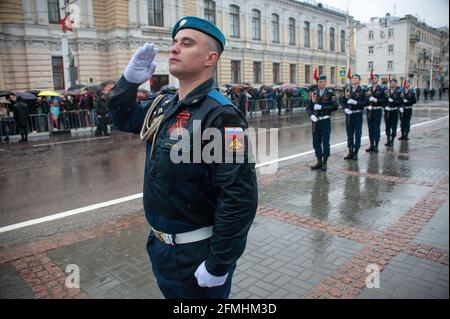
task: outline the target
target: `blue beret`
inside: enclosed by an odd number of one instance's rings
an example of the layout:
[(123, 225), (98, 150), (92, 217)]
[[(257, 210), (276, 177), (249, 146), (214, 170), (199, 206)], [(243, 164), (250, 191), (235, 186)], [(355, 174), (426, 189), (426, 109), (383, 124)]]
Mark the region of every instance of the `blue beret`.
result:
[(354, 77), (358, 77), (361, 81), (361, 76), (358, 74), (356, 73), (352, 75), (352, 79)]
[(326, 81), (327, 79), (326, 75), (323, 75), (323, 74), (319, 76), (319, 80)]
[(392, 82), (393, 81), (398, 82), (396, 78), (393, 78), (389, 81)]
[(378, 78), (380, 78), (379, 74), (373, 74), (374, 78), (376, 76)]
[(172, 39), (174, 39), (178, 31), (182, 29), (194, 29), (206, 34), (212, 37), (217, 40), (220, 45), (222, 50), (224, 50), (225, 44), (225, 37), (221, 31), (212, 23), (207, 20), (193, 16), (186, 16), (177, 21), (177, 22), (174, 26), (172, 32)]

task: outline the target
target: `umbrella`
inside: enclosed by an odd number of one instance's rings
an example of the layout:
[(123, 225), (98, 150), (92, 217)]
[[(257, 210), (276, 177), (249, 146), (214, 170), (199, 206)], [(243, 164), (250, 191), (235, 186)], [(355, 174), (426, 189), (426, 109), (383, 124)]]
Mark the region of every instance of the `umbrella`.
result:
[(16, 94), (10, 91), (6, 91), (2, 90), (1, 92), (0, 90), (0, 97), (14, 95)]
[(59, 96), (61, 95), (56, 92), (52, 91), (43, 91), (39, 93), (38, 96)]
[(71, 86), (68, 89), (68, 91), (78, 90), (83, 88), (87, 86), (88, 85), (76, 84)]
[(33, 89), (31, 90), (26, 90), (26, 92), (33, 94), (36, 96), (41, 92), (41, 90)]
[(17, 92), (16, 95), (16, 97), (20, 97), (25, 100), (35, 100), (36, 98), (36, 96), (28, 92)]

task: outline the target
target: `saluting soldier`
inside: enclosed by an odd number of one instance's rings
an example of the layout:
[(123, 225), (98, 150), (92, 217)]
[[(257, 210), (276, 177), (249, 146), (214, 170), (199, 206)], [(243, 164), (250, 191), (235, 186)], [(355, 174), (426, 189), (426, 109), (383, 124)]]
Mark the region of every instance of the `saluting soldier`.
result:
[(318, 163), (311, 167), (312, 170), (320, 169), (326, 172), (327, 168), (327, 160), (330, 155), (330, 145), (331, 123), (330, 117), (332, 112), (336, 111), (338, 108), (337, 97), (334, 91), (330, 88), (326, 88), (327, 78), (325, 75), (320, 75), (318, 82), (318, 88), (312, 91), (308, 96), (307, 110), (312, 122), (313, 128), (312, 132), (313, 138), (313, 145)]
[[(147, 243), (147, 248), (158, 285), (166, 298), (227, 298), (230, 292), (232, 276), (236, 267), (236, 262), (245, 249), (248, 232), (255, 216), (258, 200), (255, 164), (248, 159), (251, 155), (246, 132), (248, 125), (244, 115), (224, 96), (214, 88), (213, 73), (225, 45), (225, 36), (216, 26), (208, 21), (197, 17), (188, 16), (179, 20), (173, 28), (168, 71), (179, 80), (180, 85), (176, 96), (158, 98), (151, 104), (136, 105), (136, 96), (139, 84), (147, 82), (155, 70), (156, 46), (147, 43), (134, 54), (116, 86), (111, 92), (108, 105), (114, 125), (120, 130), (135, 133), (141, 132), (141, 137), (146, 143), (146, 161), (144, 175), (143, 201), (145, 213), (151, 229)], [(207, 148), (198, 138), (219, 130), (213, 137), (219, 148), (213, 147), (214, 158), (204, 158)], [(174, 161), (173, 156), (187, 154), (188, 161)], [(202, 149), (195, 150), (197, 141)], [(188, 135), (187, 141), (182, 135)]]
[(393, 147), (397, 129), (399, 113), (399, 109), (403, 106), (404, 101), (404, 96), (402, 88), (398, 86), (396, 78), (395, 78), (390, 81), (390, 87), (388, 100), (388, 104), (385, 108), (384, 113), (384, 117), (385, 121), (387, 142), (385, 145), (387, 147)]
[(410, 125), (412, 114), (412, 106), (417, 103), (415, 88), (410, 88), (410, 80), (406, 80), (404, 84), (404, 106), (399, 109), (401, 117), (401, 136), (398, 140), (409, 140)]
[(371, 77), (371, 85), (365, 94), (369, 97), (370, 105), (366, 107), (367, 113), (367, 117), (368, 129), (369, 133), (370, 145), (366, 152), (373, 152), (378, 153), (378, 146), (380, 139), (380, 131), (382, 115), (382, 108), (387, 105), (388, 99), (388, 89), (384, 86), (379, 84), (379, 75), (376, 74)]
[(358, 160), (358, 153), (361, 143), (363, 116), (364, 107), (368, 106), (370, 102), (366, 94), (366, 88), (360, 85), (361, 78), (359, 74), (354, 74), (351, 79), (351, 86), (346, 88), (345, 93), (345, 98), (344, 111), (346, 114), (346, 122), (347, 144), (349, 151), (347, 155), (344, 159), (349, 160)]

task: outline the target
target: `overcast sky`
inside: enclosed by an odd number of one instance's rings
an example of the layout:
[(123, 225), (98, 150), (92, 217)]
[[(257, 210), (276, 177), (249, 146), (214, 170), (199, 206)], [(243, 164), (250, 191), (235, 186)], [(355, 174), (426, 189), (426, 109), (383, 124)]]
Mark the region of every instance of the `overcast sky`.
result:
[(385, 16), (387, 12), (394, 14), (394, 3), (395, 5), (396, 15), (402, 17), (407, 14), (418, 16), (420, 20), (424, 20), (430, 26), (435, 27), (448, 26), (449, 22), (449, 0), (362, 0), (316, 0), (316, 2), (321, 2), (323, 3), (345, 11), (347, 1), (350, 1), (349, 13), (361, 22), (368, 22), (370, 18), (375, 16), (380, 17)]

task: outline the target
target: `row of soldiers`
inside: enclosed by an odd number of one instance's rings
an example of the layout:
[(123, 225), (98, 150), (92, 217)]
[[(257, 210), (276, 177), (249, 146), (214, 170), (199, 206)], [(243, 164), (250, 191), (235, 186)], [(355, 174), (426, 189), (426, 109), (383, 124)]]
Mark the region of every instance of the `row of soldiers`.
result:
[(318, 87), (308, 95), (307, 106), (307, 111), (312, 122), (313, 145), (317, 161), (310, 169), (315, 170), (320, 169), (325, 171), (327, 167), (327, 160), (330, 155), (331, 113), (338, 110), (338, 104), (341, 103), (345, 113), (348, 153), (344, 159), (349, 160), (358, 160), (358, 153), (360, 148), (363, 122), (363, 113), (366, 109), (370, 145), (366, 151), (378, 153), (379, 149), (381, 123), (383, 110), (387, 137), (386, 147), (393, 147), (396, 135), (399, 118), (401, 122), (401, 135), (400, 140), (409, 140), (409, 135), (412, 112), (412, 106), (417, 102), (415, 91), (410, 85), (410, 81), (405, 81), (403, 89), (394, 78), (389, 83), (389, 88), (379, 84), (379, 76), (375, 74), (371, 79), (371, 85), (367, 86), (361, 85), (361, 76), (355, 73), (351, 78), (351, 85), (344, 89), (343, 96), (338, 97), (333, 89), (327, 88), (327, 79), (325, 75), (319, 76)]

